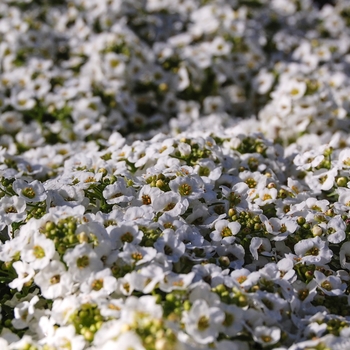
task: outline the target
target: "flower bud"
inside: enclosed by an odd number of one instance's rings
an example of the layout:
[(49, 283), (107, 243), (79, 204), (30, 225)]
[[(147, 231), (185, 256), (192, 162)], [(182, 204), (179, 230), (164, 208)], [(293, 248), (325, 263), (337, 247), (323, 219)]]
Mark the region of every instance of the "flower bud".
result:
[(343, 177), (339, 177), (336, 182), (339, 187), (346, 187), (348, 182), (348, 179), (347, 178), (342, 176)]
[(316, 236), (320, 236), (322, 233), (322, 228), (320, 226), (316, 225), (314, 225), (312, 229), (312, 233), (316, 238)]

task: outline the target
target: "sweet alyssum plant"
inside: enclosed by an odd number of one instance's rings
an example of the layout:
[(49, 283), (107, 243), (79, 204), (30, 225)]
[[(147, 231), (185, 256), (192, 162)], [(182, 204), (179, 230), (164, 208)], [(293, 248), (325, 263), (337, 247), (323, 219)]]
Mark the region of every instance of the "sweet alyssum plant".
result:
[(0, 348), (5, 350), (218, 349), (348, 349), (350, 326), (349, 290), (350, 286), (350, 209), (349, 72), (349, 4), (345, 0), (319, 10), (311, 1), (260, 0), (202, 1), (125, 1), (7, 1), (0, 4), (0, 295), (1, 301)]

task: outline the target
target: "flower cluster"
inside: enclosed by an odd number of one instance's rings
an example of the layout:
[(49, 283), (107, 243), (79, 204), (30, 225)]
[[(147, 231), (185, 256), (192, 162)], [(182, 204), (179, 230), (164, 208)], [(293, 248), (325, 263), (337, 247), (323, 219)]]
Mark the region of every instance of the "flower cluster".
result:
[(142, 350), (241, 349), (345, 349), (349, 347), (350, 325), (350, 150), (349, 94), (350, 8), (346, 0), (319, 10), (311, 1), (263, 0), (170, 1), (166, 0), (75, 0), (71, 1), (7, 0), (0, 5), (0, 345), (3, 350), (89, 350), (134, 349)]

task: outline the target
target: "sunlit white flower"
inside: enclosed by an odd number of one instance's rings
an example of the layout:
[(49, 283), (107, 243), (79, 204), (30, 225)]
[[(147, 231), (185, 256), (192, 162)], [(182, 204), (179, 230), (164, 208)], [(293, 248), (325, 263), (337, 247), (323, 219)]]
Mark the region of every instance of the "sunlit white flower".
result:
[(68, 348), (72, 350), (82, 350), (86, 347), (86, 342), (83, 336), (75, 333), (77, 332), (72, 324), (67, 326), (59, 327), (55, 331), (54, 335), (45, 339), (42, 343), (45, 343), (45, 346), (52, 346), (56, 348), (61, 349)]
[(132, 331), (128, 331), (128, 332), (123, 333), (115, 340), (110, 340), (106, 342), (106, 343), (102, 345), (101, 350), (112, 350), (117, 348), (121, 350), (127, 350), (131, 348), (135, 350), (145, 350), (145, 348), (142, 344), (142, 340), (136, 333)]
[(96, 252), (92, 249), (91, 245), (86, 243), (81, 244), (77, 245), (72, 249), (68, 249), (64, 255), (63, 259), (67, 265), (69, 273), (71, 273), (74, 281), (79, 281), (81, 282), (88, 278), (92, 272), (96, 272), (103, 269), (103, 264)]
[(124, 243), (129, 243), (138, 244), (140, 243), (143, 236), (143, 232), (139, 230), (138, 226), (130, 223), (125, 223), (115, 227), (109, 232), (113, 246), (118, 248), (122, 247)]
[(226, 244), (232, 244), (235, 240), (235, 236), (239, 231), (241, 227), (240, 223), (236, 221), (230, 222), (227, 220), (220, 220), (215, 223), (215, 230), (210, 233), (210, 236), (213, 241), (217, 242), (221, 241)]
[(179, 193), (181, 197), (186, 198), (190, 200), (194, 200), (199, 198), (203, 195), (204, 189), (204, 185), (200, 177), (193, 176), (189, 177), (190, 176), (185, 176), (183, 177), (178, 177), (175, 179), (170, 181), (169, 183), (169, 187), (170, 187), (172, 191)]
[(42, 269), (48, 265), (50, 261), (54, 256), (56, 252), (53, 240), (48, 239), (42, 234), (38, 233), (34, 233), (29, 239), (28, 243), (24, 246), (21, 252), (21, 256), (23, 260), (28, 263), (32, 268), (36, 270), (38, 269)]
[(152, 261), (155, 257), (157, 253), (156, 249), (155, 249), (151, 247), (142, 247), (126, 242), (124, 245), (123, 252), (119, 253), (119, 257), (123, 259), (126, 263), (131, 264), (141, 265), (141, 264)]
[(94, 297), (98, 297), (100, 298), (108, 295), (112, 293), (116, 290), (117, 283), (115, 277), (113, 277), (110, 268), (105, 269), (97, 272), (92, 272), (88, 279), (83, 282), (80, 287), (81, 292), (84, 293), (89, 294)]
[(73, 283), (72, 276), (67, 271), (63, 263), (57, 260), (53, 260), (44, 268), (37, 273), (34, 279), (34, 281), (40, 288), (43, 296), (48, 299), (54, 299), (58, 297), (64, 297), (71, 292), (73, 287)]
[(194, 340), (200, 344), (207, 344), (211, 342), (215, 339), (219, 332), (220, 326), (225, 319), (225, 313), (217, 307), (210, 307), (204, 300), (200, 299), (194, 302), (191, 308), (188, 312), (184, 314), (183, 319), (185, 326), (186, 331)]
[(23, 180), (19, 179), (15, 180), (12, 186), (15, 192), (22, 198), (27, 202), (40, 202), (46, 199), (47, 195), (45, 191), (45, 189), (41, 182), (35, 180), (29, 183)]
[(153, 209), (156, 211), (161, 212), (165, 212), (170, 215), (173, 216), (177, 216), (184, 213), (188, 206), (188, 202), (187, 199), (183, 200), (181, 198), (180, 194), (172, 191), (170, 191), (162, 194), (153, 200)]
[(16, 271), (17, 275), (17, 278), (13, 279), (12, 282), (9, 283), (9, 287), (13, 289), (18, 289), (16, 290), (21, 291), (24, 285), (30, 281), (34, 277), (35, 273), (34, 269), (28, 264), (24, 262), (20, 261), (17, 261), (13, 263), (13, 267)]
[(25, 301), (18, 303), (18, 304), (14, 309), (14, 317), (15, 317), (12, 321), (13, 326), (17, 329), (23, 329), (27, 327), (28, 327), (29, 323), (33, 318), (35, 313), (35, 305), (39, 301), (39, 297), (38, 296), (34, 296), (30, 301)]

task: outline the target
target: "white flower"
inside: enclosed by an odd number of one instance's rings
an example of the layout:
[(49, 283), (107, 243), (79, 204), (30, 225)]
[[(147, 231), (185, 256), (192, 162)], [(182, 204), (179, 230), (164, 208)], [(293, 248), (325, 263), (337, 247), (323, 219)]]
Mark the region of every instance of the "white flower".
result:
[(194, 168), (196, 171), (201, 177), (205, 183), (213, 183), (220, 178), (220, 177), (222, 173), (222, 166), (215, 163), (210, 159), (202, 159), (198, 161), (198, 163)]
[(74, 247), (74, 249), (68, 249), (63, 257), (63, 259), (69, 268), (69, 272), (72, 276), (73, 280), (76, 281), (82, 282), (90, 276), (92, 272), (96, 272), (102, 270), (103, 264), (96, 252), (92, 249), (91, 245), (86, 243), (82, 243)]
[(322, 272), (318, 271), (314, 271), (314, 275), (316, 283), (318, 284), (318, 288), (320, 288), (324, 294), (332, 296), (337, 296), (342, 295), (345, 291), (347, 287), (346, 283), (342, 283), (341, 279), (337, 276), (330, 276), (326, 277)]
[(11, 103), (14, 108), (18, 110), (29, 110), (33, 108), (36, 104), (36, 102), (31, 91), (27, 90), (18, 91), (14, 90), (13, 90), (11, 94)]
[(44, 143), (45, 139), (42, 135), (40, 125), (36, 122), (32, 121), (29, 125), (24, 125), (21, 129), (16, 135), (15, 137), (16, 141), (25, 146), (29, 148), (42, 146), (41, 145)]
[(128, 243), (139, 244), (141, 241), (143, 236), (143, 232), (139, 230), (138, 226), (131, 223), (124, 223), (119, 226), (112, 228), (109, 233), (110, 235), (111, 241), (114, 247), (118, 248), (122, 247), (124, 243)]
[(210, 236), (212, 240), (216, 242), (220, 242), (220, 241), (225, 244), (232, 244), (235, 240), (235, 235), (239, 232), (241, 227), (240, 223), (236, 221), (230, 222), (227, 220), (220, 220), (215, 223), (215, 230), (210, 233)]
[(154, 214), (153, 210), (151, 206), (143, 205), (138, 207), (132, 206), (131, 206), (125, 211), (124, 215), (124, 219), (125, 221), (130, 223), (134, 223), (141, 226), (147, 226), (151, 223), (153, 218), (154, 218)]
[(310, 264), (320, 265), (324, 265), (330, 262), (333, 255), (333, 253), (328, 247), (327, 242), (323, 241), (320, 237), (311, 238), (302, 240), (295, 244), (294, 249), (295, 253), (301, 258), (301, 261)]
[(263, 68), (259, 72), (253, 81), (253, 86), (258, 93), (261, 94), (265, 94), (270, 90), (275, 79), (273, 74), (268, 72), (267, 70)]
[(14, 191), (22, 198), (27, 202), (40, 202), (46, 199), (47, 195), (46, 194), (45, 189), (41, 182), (40, 183), (37, 179), (29, 183), (23, 180), (19, 179), (18, 179), (16, 180), (15, 180), (12, 186)]
[(226, 267), (228, 262), (230, 264), (227, 266), (233, 269), (239, 269), (243, 267), (244, 261), (245, 251), (242, 245), (233, 243), (232, 244), (226, 245), (226, 244), (216, 247), (216, 250), (219, 256), (219, 261), (222, 261), (223, 265)]
[(282, 219), (271, 217), (273, 218), (267, 219), (266, 215), (260, 214), (259, 216), (262, 223), (264, 224), (267, 231), (276, 237), (272, 238), (277, 241), (282, 240), (283, 240), (290, 234), (295, 232), (298, 227), (297, 223), (292, 219), (288, 217), (283, 217)]
[(42, 269), (48, 265), (50, 261), (54, 256), (56, 252), (54, 244), (52, 240), (48, 239), (42, 234), (38, 233), (34, 233), (29, 239), (29, 242), (23, 248), (21, 252), (21, 257), (23, 261), (28, 263), (34, 270)]
[(159, 252), (164, 253), (169, 261), (173, 262), (177, 262), (181, 258), (185, 251), (185, 245), (179, 238), (172, 229), (165, 229), (162, 234), (157, 240), (154, 244), (154, 248)]
[(187, 290), (187, 289), (191, 283), (196, 273), (192, 272), (185, 274), (180, 274), (174, 273), (170, 271), (164, 275), (164, 278), (160, 281), (159, 288), (161, 290), (168, 293), (172, 291), (173, 290)]
[(221, 113), (224, 111), (224, 107), (225, 107), (223, 98), (220, 96), (209, 96), (205, 98), (203, 102), (204, 108), (204, 113), (206, 114), (210, 114)]
[(238, 307), (235, 305), (228, 305), (223, 303), (219, 306), (225, 314), (225, 317), (222, 323), (221, 328), (221, 332), (228, 335), (228, 336), (232, 337), (236, 335), (243, 330), (243, 314), (244, 312), (242, 308)]
[(119, 254), (119, 257), (123, 259), (126, 263), (131, 264), (139, 265), (152, 261), (155, 257), (157, 253), (157, 250), (151, 247), (140, 247), (140, 246), (129, 243), (126, 242), (124, 245), (123, 250), (124, 251)]
[(152, 200), (153, 204), (153, 209), (157, 212), (166, 212), (167, 214), (175, 217), (179, 215), (184, 213), (189, 205), (187, 199), (182, 200), (180, 194), (177, 193), (172, 191), (167, 192), (161, 194), (161, 195), (157, 197)]
[(256, 307), (261, 308), (266, 315), (268, 317), (275, 320), (280, 321), (284, 312), (288, 310), (288, 305), (287, 301), (278, 296), (278, 295), (263, 291), (258, 290), (255, 294), (254, 300), (252, 301)]
[(349, 169), (350, 167), (350, 148), (346, 148), (342, 150), (341, 150), (338, 156), (338, 166), (342, 169)]
[(193, 200), (198, 199), (203, 196), (204, 188), (204, 184), (202, 180), (199, 176), (186, 176), (182, 177), (178, 177), (175, 179), (170, 181), (169, 184), (170, 189), (175, 192), (180, 193), (181, 197), (186, 198), (190, 200)]
[(340, 215), (337, 215), (329, 220), (329, 221), (326, 228), (328, 234), (327, 239), (330, 243), (337, 244), (345, 240), (346, 236), (345, 232), (346, 228), (346, 225), (342, 219)]
[(258, 198), (257, 197), (254, 201), (254, 203), (260, 206), (263, 206), (269, 204), (274, 203), (277, 197), (277, 189), (275, 188), (265, 188), (257, 192)]
[(317, 288), (317, 284), (315, 280), (314, 279), (307, 283), (307, 284), (299, 280), (297, 280), (291, 284), (294, 289), (295, 294), (296, 298), (293, 298), (293, 300), (291, 306), (292, 309), (298, 309), (300, 306), (305, 305), (309, 305), (308, 303), (312, 301), (317, 293), (316, 288)]
[(269, 255), (269, 253), (267, 253), (271, 251), (271, 244), (269, 240), (267, 238), (253, 237), (251, 241), (249, 249), (251, 253), (255, 260), (258, 260), (259, 258), (259, 253), (263, 255), (265, 254)]
[(129, 297), (125, 302), (124, 306), (121, 313), (121, 318), (126, 322), (135, 322), (138, 318), (143, 317), (147, 319), (161, 319), (163, 315), (163, 311), (162, 306), (156, 303), (156, 297), (149, 295), (144, 295), (138, 298), (134, 296)]
[(105, 269), (97, 272), (92, 272), (88, 279), (81, 284), (80, 289), (82, 293), (89, 294), (93, 297), (97, 298), (101, 298), (106, 296), (112, 293), (116, 290), (117, 283), (115, 277), (113, 277), (110, 268)]
[(291, 259), (286, 257), (286, 258), (281, 259), (277, 264), (278, 269), (280, 272), (280, 278), (281, 278), (288, 281), (293, 282), (296, 280), (296, 273), (294, 269), (293, 270), (294, 265), (294, 261)]
[(300, 99), (305, 93), (307, 87), (305, 82), (303, 81), (299, 81), (291, 79), (287, 81), (286, 81), (284, 86), (283, 87), (293, 101), (294, 100)]
[(46, 338), (41, 341), (42, 344), (46, 344), (43, 346), (52, 346), (57, 349), (83, 350), (85, 348), (86, 344), (85, 340), (83, 336), (77, 334), (73, 325), (66, 326), (60, 327), (56, 329), (54, 335)]
[(344, 243), (343, 243), (340, 249), (339, 256), (340, 263), (342, 268), (344, 268), (350, 270), (350, 242), (348, 241)]
[(26, 207), (26, 203), (24, 199), (16, 196), (8, 197), (6, 196), (0, 199), (0, 231), (6, 226), (4, 225), (9, 225), (13, 223), (13, 222), (17, 222), (21, 221), (25, 219), (27, 215), (25, 211)]
[[(190, 82), (188, 72), (185, 66), (186, 65), (181, 64), (179, 69), (177, 73), (178, 75), (178, 84), (177, 89), (178, 91), (182, 91), (186, 89), (189, 86)], [(183, 103), (185, 101), (180, 101), (180, 103)], [(195, 119), (199, 118), (197, 117), (193, 118)], [(179, 116), (180, 118), (182, 117), (180, 116)]]
[(140, 291), (143, 293), (147, 294), (151, 293), (162, 280), (164, 276), (164, 272), (162, 267), (155, 265), (154, 266), (148, 265), (136, 271), (130, 272), (130, 278), (131, 284), (135, 290)]
[(0, 115), (0, 124), (4, 130), (10, 133), (19, 130), (23, 125), (22, 115), (18, 112), (14, 111), (7, 111), (9, 112), (5, 112)]
[(54, 299), (60, 297), (64, 297), (72, 291), (73, 287), (73, 283), (71, 274), (66, 271), (64, 264), (57, 260), (53, 260), (44, 268), (37, 273), (34, 279), (34, 281), (40, 288), (43, 296), (48, 299)]
[(291, 113), (292, 109), (292, 100), (289, 96), (283, 95), (281, 97), (274, 101), (276, 107), (275, 107), (277, 112), (280, 117), (285, 118)]
[(124, 55), (113, 53), (115, 52), (108, 52), (104, 57), (104, 68), (109, 77), (122, 77), (125, 72), (125, 62), (126, 58)]
[(116, 340), (109, 340), (104, 344), (102, 345), (101, 350), (116, 350), (114, 349), (123, 350), (127, 350), (131, 349), (136, 350), (146, 350), (144, 346), (142, 344), (142, 339), (133, 331), (128, 331), (118, 336)]
[(194, 302), (190, 310), (184, 314), (183, 319), (186, 331), (194, 340), (200, 344), (207, 344), (213, 342), (216, 338), (219, 332), (220, 326), (225, 319), (225, 313), (217, 307), (210, 307), (205, 300), (199, 299)]
[(107, 204), (113, 204), (125, 202), (129, 202), (134, 198), (132, 188), (128, 187), (126, 187), (125, 181), (121, 179), (118, 180), (118, 181), (110, 185), (106, 186), (106, 187), (103, 192), (103, 195), (106, 200)]
[(255, 341), (263, 345), (264, 346), (269, 346), (275, 344), (280, 340), (281, 334), (281, 329), (277, 327), (258, 326), (253, 329), (253, 337)]
[(15, 261), (12, 266), (15, 269), (17, 274), (17, 278), (13, 279), (12, 282), (9, 283), (9, 287), (13, 289), (18, 289), (16, 290), (21, 291), (23, 287), (23, 285), (30, 281), (33, 277), (34, 277), (35, 273), (34, 269), (28, 264), (24, 262), (20, 261)]
[(30, 301), (25, 301), (18, 303), (18, 304), (14, 309), (14, 317), (15, 317), (12, 321), (13, 326), (17, 329), (23, 329), (27, 327), (28, 327), (29, 323), (33, 318), (35, 314), (35, 304), (39, 301), (39, 297), (38, 296), (34, 296)]

